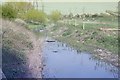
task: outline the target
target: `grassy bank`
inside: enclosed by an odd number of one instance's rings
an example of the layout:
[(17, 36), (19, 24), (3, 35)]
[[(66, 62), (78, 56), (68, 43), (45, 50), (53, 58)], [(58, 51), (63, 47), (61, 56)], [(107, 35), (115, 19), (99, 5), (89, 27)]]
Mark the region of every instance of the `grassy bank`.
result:
[[(83, 27), (83, 23), (81, 19), (71, 19), (73, 20), (68, 19), (64, 19), (53, 24), (54, 23), (50, 23), (45, 27), (42, 25), (30, 25), (30, 29), (36, 32), (41, 36), (46, 36), (53, 37), (53, 38), (58, 40), (59, 41), (66, 43), (72, 47), (76, 48), (78, 50), (82, 51), (86, 51), (94, 54), (98, 56), (102, 59), (104, 58), (104, 60), (109, 61), (112, 63), (116, 63), (113, 65), (118, 66), (118, 62), (117, 64), (118, 58), (117, 56), (118, 52), (118, 26), (117, 28), (118, 24), (117, 19), (115, 16), (114, 18), (110, 17), (103, 17), (101, 18), (97, 18), (92, 21), (91, 18), (87, 19), (89, 21), (83, 21), (87, 23), (84, 24), (84, 30)], [(42, 33), (41, 31), (42, 28)]]
[[(61, 22), (59, 22), (54, 26), (47, 31), (49, 31), (48, 36), (50, 36), (60, 41), (64, 42), (80, 51), (86, 51), (92, 53), (99, 58), (103, 60), (107, 61), (112, 64), (116, 66), (118, 66), (118, 30), (115, 29), (118, 29), (118, 23), (116, 18), (112, 18), (106, 19), (105, 17), (105, 20), (97, 19), (96, 20), (91, 22), (92, 21), (87, 21), (90, 23), (85, 23), (84, 26), (84, 30), (83, 27), (83, 23), (78, 19), (77, 18), (76, 23), (74, 22), (75, 20), (72, 22), (68, 22), (70, 21), (65, 22), (64, 20)], [(116, 20), (112, 22), (112, 21), (108, 19), (112, 19)]]
[[(62, 21), (58, 21), (58, 22), (54, 24), (56, 25), (50, 24), (49, 23), (46, 27), (46, 30), (45, 27), (42, 25), (31, 25), (28, 27), (32, 30), (36, 31), (40, 33), (40, 35), (47, 34), (45, 35), (53, 37), (63, 42), (65, 42), (71, 45), (72, 46), (76, 47), (77, 49), (86, 50), (92, 52), (90, 51), (94, 51), (94, 49), (104, 49), (111, 53), (116, 54), (118, 53), (118, 30), (114, 30), (114, 29), (118, 29), (118, 24), (117, 20), (118, 21), (117, 17), (109, 16), (107, 17), (105, 17), (95, 18), (93, 22), (92, 18), (86, 18), (86, 21), (83, 21), (88, 23), (84, 23), (84, 30), (83, 27), (83, 23), (81, 19), (71, 19), (73, 20), (67, 19), (63, 19)], [(41, 29), (45, 31), (41, 32), (40, 31)], [(109, 30), (110, 29), (112, 30)]]
[[(95, 23), (96, 22), (90, 23), (86, 23), (84, 24), (84, 28), (83, 30), (83, 25), (82, 25), (83, 23), (78, 20), (80, 19), (76, 20), (77, 25), (75, 26), (73, 21), (73, 25), (71, 24), (65, 23), (67, 24), (62, 23), (58, 23), (56, 27), (55, 25), (51, 30), (51, 35), (58, 39), (68, 43), (73, 46), (78, 46), (76, 47), (80, 49), (85, 48), (82, 50), (88, 50), (87, 46), (88, 48), (90, 45), (90, 49), (93, 45), (93, 48), (98, 48), (105, 49), (115, 54), (119, 53), (118, 52), (118, 31), (116, 30), (100, 30), (103, 29), (111, 29), (115, 28), (116, 29), (118, 28), (117, 25), (117, 20), (115, 20), (116, 22), (112, 22), (109, 20), (105, 18), (107, 20), (101, 21), (101, 19), (96, 19), (97, 22)], [(87, 47), (80, 47), (83, 46), (82, 45)], [(110, 19), (112, 19), (111, 17)]]
[[(36, 58), (39, 63), (38, 62), (37, 66), (42, 66), (38, 64), (42, 63), (40, 61), (41, 58), (38, 55), (39, 52), (40, 54), (40, 45), (37, 44), (40, 44), (40, 40), (39, 42), (38, 39), (34, 33), (29, 30), (28, 31), (27, 25), (23, 25), (19, 23), (19, 25), (17, 22), (6, 20), (1, 19), (2, 23), (1, 26), (2, 24), (2, 32), (3, 30), (2, 39), (2, 68), (3, 72), (7, 78), (24, 78), (41, 77), (40, 75), (42, 74), (37, 75), (34, 73), (38, 73), (35, 70), (37, 69), (39, 72), (40, 74), (40, 67), (39, 69), (35, 68), (36, 64), (35, 66), (34, 61), (36, 61)], [(31, 67), (29, 66), (30, 64), (31, 66)], [(32, 70), (34, 71), (30, 71), (31, 70)], [(34, 58), (33, 56), (34, 54)]]

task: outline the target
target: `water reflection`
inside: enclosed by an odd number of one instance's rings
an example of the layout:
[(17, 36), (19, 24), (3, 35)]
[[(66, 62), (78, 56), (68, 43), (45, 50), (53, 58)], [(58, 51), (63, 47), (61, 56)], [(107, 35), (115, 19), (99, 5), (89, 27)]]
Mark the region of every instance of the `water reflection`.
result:
[(97, 58), (93, 56), (92, 57), (88, 59), (92, 60), (96, 60), (96, 64), (94, 68), (95, 70), (99, 69), (100, 66), (102, 68), (106, 71), (108, 71), (113, 74), (114, 77), (118, 77), (118, 69), (114, 66), (111, 64), (104, 61), (104, 62)]
[[(46, 65), (43, 70), (43, 72), (42, 72), (44, 76), (42, 77), (47, 78), (117, 78), (118, 76), (118, 69), (114, 66), (104, 61), (102, 61), (95, 57), (91, 54), (86, 52), (82, 52), (78, 50), (76, 50), (70, 47), (66, 44), (61, 43), (56, 41), (57, 42), (52, 43), (50, 42), (46, 42), (43, 48), (44, 58), (44, 64)], [(56, 50), (56, 55), (55, 53)]]

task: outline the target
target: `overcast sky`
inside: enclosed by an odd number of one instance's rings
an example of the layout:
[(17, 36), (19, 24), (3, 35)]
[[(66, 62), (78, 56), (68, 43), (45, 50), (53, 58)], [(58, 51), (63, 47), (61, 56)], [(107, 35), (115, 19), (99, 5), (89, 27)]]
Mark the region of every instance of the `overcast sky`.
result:
[(42, 1), (49, 2), (119, 2), (119, 0), (44, 0)]
[[(119, 0), (41, 0), (44, 2), (119, 2)], [(0, 0), (1, 2), (10, 1), (42, 1), (40, 0)]]

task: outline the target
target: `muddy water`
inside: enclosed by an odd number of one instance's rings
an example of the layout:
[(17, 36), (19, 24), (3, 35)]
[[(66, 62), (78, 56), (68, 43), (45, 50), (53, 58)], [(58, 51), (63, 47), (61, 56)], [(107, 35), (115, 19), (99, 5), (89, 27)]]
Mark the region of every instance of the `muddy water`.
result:
[(43, 61), (45, 66), (44, 67), (42, 72), (43, 78), (117, 78), (118, 76), (118, 69), (114, 66), (98, 59), (94, 57), (93, 56), (93, 55), (87, 52), (84, 52), (78, 51), (68, 46), (67, 45), (60, 42), (54, 41), (56, 42), (45, 42), (43, 49)]

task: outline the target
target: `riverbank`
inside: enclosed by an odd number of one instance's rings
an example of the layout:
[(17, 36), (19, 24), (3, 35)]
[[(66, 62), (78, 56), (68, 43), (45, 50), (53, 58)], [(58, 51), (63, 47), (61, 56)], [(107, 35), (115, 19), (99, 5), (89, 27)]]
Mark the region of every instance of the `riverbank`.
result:
[[(96, 20), (91, 23), (89, 20), (90, 23), (85, 23), (84, 26), (84, 30), (83, 28), (83, 24), (80, 20), (80, 19), (73, 20), (73, 23), (72, 20), (66, 20), (60, 21), (53, 25), (54, 24), (51, 24), (46, 27), (47, 29), (45, 33), (49, 36), (53, 37), (53, 38), (65, 43), (66, 43), (71, 46), (77, 49), (78, 50), (83, 51), (87, 51), (91, 53), (93, 53), (94, 56), (100, 59), (108, 62), (109, 63), (113, 64), (115, 66), (119, 67), (120, 65), (118, 63), (118, 30), (111, 30), (113, 29), (117, 29), (117, 22), (117, 18), (114, 18), (114, 19), (116, 22), (112, 22), (108, 20), (107, 19), (107, 18), (100, 18), (100, 20), (98, 19), (94, 19)], [(93, 24), (93, 23), (97, 21), (97, 23)], [(111, 19), (113, 18), (108, 18)], [(77, 22), (74, 22), (75, 21)]]
[(33, 50), (29, 50), (28, 53), (29, 54), (25, 56), (27, 56), (27, 61), (29, 65), (29, 69), (31, 73), (32, 71), (33, 78), (42, 78), (42, 74), (41, 76), (42, 72), (41, 74), (43, 66), (42, 65), (42, 57), (41, 52), (42, 54), (42, 49), (41, 48), (43, 47), (41, 47), (43, 44), (43, 40), (45, 39), (40, 38), (38, 39), (33, 41), (34, 45), (34, 49)]
[(75, 41), (73, 40), (68, 39), (70, 38), (55, 37), (54, 36), (55, 39), (61, 42), (67, 43), (68, 45), (74, 48), (79, 51), (85, 51), (90, 53), (95, 57), (101, 60), (111, 64), (117, 67), (119, 67), (120, 65), (118, 63), (118, 59), (119, 59), (117, 54), (113, 54), (113, 53), (103, 48), (101, 48), (97, 46), (85, 44), (79, 43), (75, 43)]
[(1, 19), (2, 24), (1, 24), (3, 29), (1, 30), (3, 31), (2, 38), (2, 70), (6, 77), (7, 78), (41, 78), (42, 76), (41, 77), (42, 66), (41, 55), (42, 51), (41, 48), (43, 41), (43, 39), (37, 36), (32, 32), (31, 31), (26, 29), (26, 26), (28, 25), (24, 25), (19, 23), (19, 24), (13, 21), (3, 20)]

